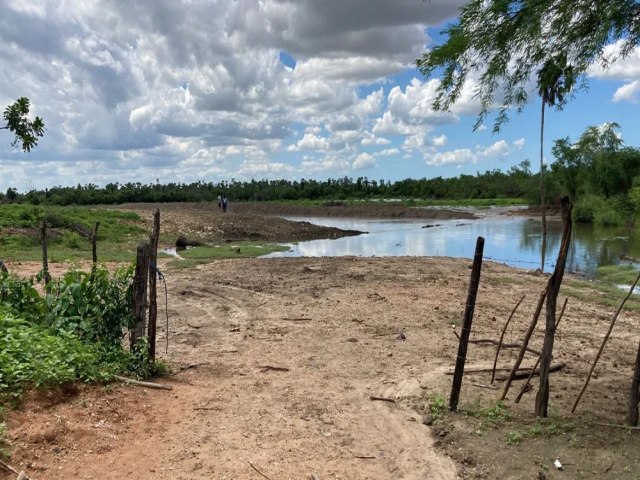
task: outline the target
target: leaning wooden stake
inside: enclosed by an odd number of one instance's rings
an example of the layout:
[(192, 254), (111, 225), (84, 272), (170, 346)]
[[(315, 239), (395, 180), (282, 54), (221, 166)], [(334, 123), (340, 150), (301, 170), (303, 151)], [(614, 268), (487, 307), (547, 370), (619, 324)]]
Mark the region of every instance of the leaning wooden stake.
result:
[(525, 354), (528, 344), (537, 324), (539, 316), (548, 290), (545, 289), (540, 296), (538, 304), (535, 312), (523, 339), (522, 345), (515, 362), (507, 379), (500, 400), (504, 400), (510, 388), (512, 382), (516, 373), (519, 369)]
[(477, 239), (466, 305), (460, 339), (458, 353), (456, 361), (454, 376), (449, 405), (450, 410), (455, 411), (457, 408), (464, 370), (468, 341), (470, 336), (475, 304), (479, 283), (483, 256), (484, 238), (480, 236)]
[(133, 283), (133, 302), (134, 324), (130, 333), (130, 347), (131, 351), (135, 350), (138, 340), (144, 337), (145, 333), (146, 302), (147, 296), (147, 281), (149, 261), (149, 244), (143, 243), (138, 246), (137, 251), (136, 268)]
[[(157, 208), (154, 215), (153, 229), (150, 238), (149, 263), (150, 268), (149, 275), (149, 312), (148, 327), (149, 349), (149, 361), (154, 363), (156, 354), (156, 335), (157, 313), (157, 253), (160, 225), (160, 212)], [(166, 335), (170, 333), (167, 330)]]
[(496, 352), (493, 365), (493, 369), (491, 379), (491, 384), (493, 384), (495, 377), (495, 370), (502, 345), (503, 340), (507, 329), (517, 309), (524, 299), (525, 299), (526, 295), (523, 295), (512, 310), (502, 330), (500, 338), (497, 345)]
[(100, 222), (96, 222), (91, 236), (92, 250), (93, 267), (94, 271), (97, 265), (97, 232), (100, 225)]
[(546, 325), (545, 334), (542, 351), (540, 358), (540, 377), (539, 387), (535, 401), (535, 412), (536, 416), (546, 418), (548, 413), (549, 388), (549, 371), (552, 360), (556, 326), (556, 319), (557, 299), (562, 282), (568, 253), (572, 229), (572, 220), (571, 216), (572, 206), (568, 197), (564, 197), (561, 201), (561, 210), (563, 222), (563, 234), (554, 272), (549, 279), (547, 288), (548, 290), (546, 304)]
[(596, 366), (613, 329), (619, 315), (626, 302), (631, 296), (636, 286), (640, 280), (640, 273), (639, 273), (625, 298), (622, 301), (614, 315), (611, 321), (607, 332), (603, 340), (586, 379), (582, 389), (575, 401), (570, 413), (574, 413), (582, 396), (586, 390)]
[[(532, 370), (525, 383), (522, 387), (519, 393), (515, 399), (514, 403), (518, 404), (526, 390), (532, 378), (534, 373), (540, 362), (541, 353), (540, 354)], [(556, 323), (556, 331), (564, 314), (568, 300), (566, 297), (560, 314)]]
[(45, 284), (45, 289), (47, 289), (48, 285), (51, 280), (51, 277), (49, 272), (48, 263), (47, 245), (46, 230), (46, 221), (43, 220), (41, 227), (41, 234), (42, 252), (43, 272), (43, 276)]
[(636, 427), (638, 424), (638, 418), (639, 414), (638, 407), (640, 400), (640, 344), (639, 344), (631, 387), (628, 403), (628, 411), (626, 420), (627, 426)]

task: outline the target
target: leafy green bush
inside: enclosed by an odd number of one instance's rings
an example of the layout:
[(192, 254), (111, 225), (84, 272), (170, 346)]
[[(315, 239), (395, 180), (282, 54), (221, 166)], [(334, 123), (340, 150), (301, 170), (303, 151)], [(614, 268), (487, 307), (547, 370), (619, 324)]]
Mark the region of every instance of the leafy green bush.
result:
[(624, 225), (627, 217), (626, 212), (629, 209), (624, 200), (618, 197), (605, 198), (598, 195), (585, 195), (577, 200), (574, 206), (573, 213), (573, 218), (576, 222), (587, 223), (593, 223), (604, 226), (615, 226)]
[(0, 310), (0, 330), (3, 336), (3, 347), (0, 351), (0, 393), (19, 393), (22, 387), (35, 387), (59, 385), (75, 380), (94, 381), (104, 381), (110, 379), (112, 374), (122, 370), (122, 362), (104, 362), (103, 347), (98, 344), (86, 344), (73, 335), (63, 331), (55, 331), (44, 325), (32, 324), (5, 311)]
[(121, 344), (123, 329), (130, 327), (133, 321), (131, 302), (131, 291), (133, 267), (121, 269), (112, 274), (104, 268), (97, 268), (91, 272), (72, 270), (66, 273), (62, 279), (54, 284), (54, 289), (58, 294), (47, 296), (48, 307), (47, 324), (56, 330), (62, 330), (75, 335), (86, 342), (97, 342), (109, 347), (116, 347)]
[(14, 313), (18, 316), (22, 316), (33, 321), (43, 321), (46, 310), (46, 304), (45, 299), (41, 297), (34, 285), (34, 278), (26, 279), (22, 279), (12, 276), (7, 273), (0, 272), (0, 306)]
[(71, 270), (60, 280), (51, 282), (43, 298), (34, 286), (35, 279), (23, 280), (4, 274), (0, 275), (0, 336), (2, 343), (0, 350), (0, 399), (19, 395), (23, 388), (52, 386), (78, 380), (92, 382), (109, 380), (116, 373), (128, 372), (139, 377), (145, 377), (166, 370), (163, 364), (149, 362), (147, 340), (132, 352), (124, 351), (122, 344), (123, 333), (133, 322), (131, 295), (133, 266), (111, 273), (103, 268), (96, 268), (90, 272)]

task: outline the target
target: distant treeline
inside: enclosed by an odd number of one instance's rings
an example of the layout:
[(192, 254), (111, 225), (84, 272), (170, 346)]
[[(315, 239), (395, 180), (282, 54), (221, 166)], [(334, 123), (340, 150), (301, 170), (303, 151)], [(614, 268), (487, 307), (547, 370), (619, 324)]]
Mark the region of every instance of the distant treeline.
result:
[(348, 177), (324, 180), (255, 180), (244, 182), (233, 180), (216, 183), (206, 182), (157, 184), (127, 183), (111, 183), (103, 187), (91, 184), (72, 187), (54, 187), (42, 190), (35, 190), (22, 194), (11, 188), (4, 194), (0, 193), (0, 203), (30, 203), (52, 205), (81, 205), (114, 204), (141, 202), (186, 202), (215, 201), (218, 195), (226, 196), (232, 201), (338, 200), (379, 198), (446, 199), (519, 198), (535, 197), (537, 175), (532, 175), (529, 169), (529, 163), (525, 161), (518, 167), (513, 168), (507, 173), (495, 170), (475, 175), (464, 175), (454, 178), (408, 179), (400, 181), (371, 180), (366, 177), (352, 178)]
[[(539, 173), (531, 173), (531, 161), (526, 160), (506, 171), (494, 170), (451, 178), (407, 179), (394, 182), (359, 177), (355, 179), (348, 177), (324, 180), (254, 180), (247, 182), (236, 181), (153, 184), (129, 183), (111, 183), (102, 188), (92, 184), (73, 187), (57, 187), (20, 194), (10, 187), (5, 194), (0, 193), (0, 203), (23, 203), (53, 205), (87, 205), (144, 202), (188, 202), (215, 201), (218, 195), (226, 196), (231, 201), (329, 201), (355, 199), (393, 198), (431, 201), (478, 199), (521, 199), (532, 205), (539, 205)], [(552, 149), (555, 159), (545, 171), (545, 203), (554, 205), (561, 196), (568, 195), (574, 203), (574, 218), (579, 221), (613, 225), (628, 223), (640, 213), (640, 149), (624, 145), (617, 131), (619, 125), (612, 123), (597, 127), (589, 127), (574, 144), (567, 138), (556, 140)]]

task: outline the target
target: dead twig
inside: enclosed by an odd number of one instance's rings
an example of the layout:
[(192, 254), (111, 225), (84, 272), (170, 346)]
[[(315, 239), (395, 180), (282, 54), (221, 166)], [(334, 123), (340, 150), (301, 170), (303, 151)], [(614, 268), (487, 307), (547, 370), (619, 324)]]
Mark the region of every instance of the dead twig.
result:
[(634, 431), (638, 431), (640, 430), (640, 426), (631, 426), (620, 424), (605, 423), (599, 422), (588, 422), (593, 425), (594, 425), (610, 427), (617, 428), (621, 428)]
[(396, 403), (396, 400), (391, 398), (376, 396), (370, 395), (369, 398), (373, 401), (383, 401), (391, 403)]
[(199, 367), (200, 366), (207, 365), (210, 363), (208, 362), (204, 362), (200, 363), (194, 364), (189, 364), (185, 366), (181, 367), (176, 371), (171, 373), (170, 376), (178, 375), (179, 374), (187, 370)]
[(300, 317), (288, 318), (286, 317), (281, 319), (284, 321), (298, 322), (302, 322), (311, 321), (314, 319), (305, 317)]
[(260, 367), (262, 372), (273, 371), (277, 371), (286, 372), (290, 371), (290, 369), (286, 367), (282, 367), (269, 365), (265, 365)]
[[(499, 341), (492, 339), (471, 339), (468, 343), (479, 344), (487, 344), (498, 345), (502, 349), (513, 349), (518, 348), (518, 349), (522, 348), (522, 344), (518, 343), (504, 343), (500, 344)], [(525, 350), (528, 352), (539, 356), (540, 352), (536, 350), (526, 346)]]
[(590, 370), (588, 374), (583, 387), (575, 401), (570, 412), (574, 413), (582, 396), (587, 388), (594, 370), (597, 364), (612, 331), (617, 320), (618, 316), (626, 302), (630, 298), (637, 284), (640, 280), (640, 272), (631, 286), (626, 296), (622, 301), (619, 306), (611, 321), (607, 332), (604, 338)]
[(114, 378), (125, 383), (131, 384), (148, 388), (154, 389), (173, 390), (171, 385), (140, 381), (131, 379), (130, 378), (114, 375)]
[[(512, 310), (510, 315), (507, 320), (502, 330), (500, 338), (497, 344), (496, 354), (495, 355), (493, 367), (495, 369), (500, 351), (501, 347), (507, 328), (513, 317), (517, 309), (522, 302), (526, 297), (524, 294)], [(495, 378), (495, 370), (492, 372), (491, 383), (493, 383)]]
[[(518, 404), (520, 401), (523, 395), (526, 391), (534, 374), (535, 370), (538, 366), (540, 362), (540, 356), (539, 356), (534, 367), (531, 372), (525, 383), (521, 389), (519, 393), (515, 399), (514, 403)], [(568, 300), (566, 297), (560, 314), (556, 323), (556, 331), (564, 314)]]
[(377, 458), (376, 456), (368, 455), (354, 455), (354, 458), (361, 459), (373, 459)]
[(24, 471), (19, 471), (15, 469), (15, 468), (1, 460), (0, 461), (0, 466), (4, 468), (6, 470), (14, 474), (18, 475), (18, 478), (29, 480), (30, 476), (29, 478)]
[[(515, 380), (526, 379), (540, 374), (540, 369), (527, 369), (525, 370), (520, 370), (516, 372), (509, 376), (501, 376), (495, 377), (500, 381), (509, 380), (507, 379)], [(550, 366), (549, 373), (559, 371), (566, 367), (566, 363), (562, 363)]]
[(271, 480), (271, 478), (266, 475), (257, 468), (251, 461), (247, 461), (252, 468), (259, 474), (264, 478), (268, 479), (266, 480)]
[(536, 327), (548, 290), (546, 287), (540, 296), (536, 310), (531, 321), (523, 339), (522, 346), (519, 352), (510, 374), (506, 381), (500, 400), (502, 401), (505, 399), (511, 385), (513, 379), (512, 377), (519, 369), (525, 353), (525, 349), (528, 345), (530, 339)]
[(472, 386), (480, 387), (481, 388), (492, 389), (497, 390), (498, 388), (498, 387), (491, 385), (486, 385), (478, 383), (471, 383)]

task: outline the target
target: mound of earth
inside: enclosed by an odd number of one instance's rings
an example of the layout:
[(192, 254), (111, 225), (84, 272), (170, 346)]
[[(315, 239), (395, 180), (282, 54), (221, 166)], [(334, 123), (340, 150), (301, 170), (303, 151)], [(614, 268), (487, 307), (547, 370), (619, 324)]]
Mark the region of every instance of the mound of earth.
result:
[(311, 206), (259, 203), (231, 203), (227, 213), (222, 213), (215, 203), (180, 203), (142, 204), (124, 204), (116, 208), (135, 212), (150, 223), (153, 211), (159, 207), (161, 214), (162, 232), (205, 241), (233, 241), (248, 240), (278, 242), (291, 242), (359, 235), (364, 232), (319, 226), (306, 222), (285, 220), (282, 216), (331, 216), (343, 218), (359, 218), (448, 219), (455, 218), (466, 219), (477, 218), (474, 214), (466, 211), (439, 209), (411, 208), (393, 205), (383, 205), (365, 204), (361, 205)]

